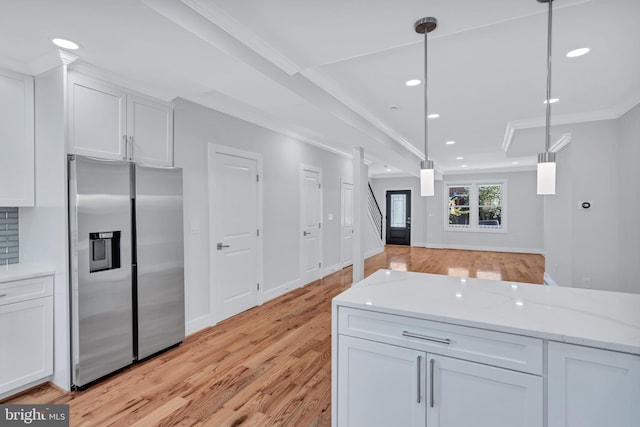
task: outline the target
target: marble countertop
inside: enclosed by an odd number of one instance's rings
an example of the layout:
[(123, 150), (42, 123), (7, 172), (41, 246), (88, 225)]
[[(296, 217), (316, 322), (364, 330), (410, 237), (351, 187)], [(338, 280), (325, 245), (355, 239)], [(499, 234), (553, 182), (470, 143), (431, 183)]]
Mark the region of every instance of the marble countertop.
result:
[(386, 270), (380, 270), (334, 298), (333, 304), (493, 330), (563, 342), (613, 350), (640, 355), (640, 294), (634, 294), (563, 287), (554, 287), (522, 283)]
[(28, 279), (38, 277), (55, 274), (55, 269), (50, 266), (37, 263), (18, 263), (14, 264), (4, 265), (0, 266), (0, 283), (11, 281)]

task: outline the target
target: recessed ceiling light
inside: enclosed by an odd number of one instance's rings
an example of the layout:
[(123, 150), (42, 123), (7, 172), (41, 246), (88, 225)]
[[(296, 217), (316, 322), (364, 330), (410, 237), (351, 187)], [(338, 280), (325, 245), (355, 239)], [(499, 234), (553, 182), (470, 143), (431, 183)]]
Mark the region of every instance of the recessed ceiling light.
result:
[(417, 79), (413, 79), (405, 82), (406, 85), (409, 86), (416, 86), (420, 84), (421, 82), (421, 81)]
[(449, 141), (448, 142), (447, 140), (446, 145), (452, 145), (456, 143), (455, 141), (451, 140)]
[(586, 54), (591, 50), (588, 48), (579, 48), (571, 51), (566, 54), (567, 57), (572, 58), (581, 56)]
[(457, 159), (455, 160), (462, 160), (465, 158), (461, 156), (459, 156), (455, 158)]
[(469, 166), (465, 164), (464, 164), (460, 166), (463, 168), (465, 168)]
[(432, 114), (429, 114), (428, 117), (429, 119), (433, 119), (441, 117), (440, 116), (440, 115), (436, 113)]
[[(549, 103), (553, 104), (558, 102), (559, 100), (559, 98), (551, 98), (549, 101)], [(547, 104), (547, 100), (544, 100), (544, 104)]]
[(389, 106), (389, 109), (394, 110), (399, 109), (399, 106), (395, 104), (393, 104)]
[(519, 164), (519, 162), (517, 161), (513, 161), (512, 164), (515, 165)]
[(55, 38), (51, 41), (57, 46), (66, 49), (75, 50), (79, 48), (78, 44), (72, 41), (60, 38)]

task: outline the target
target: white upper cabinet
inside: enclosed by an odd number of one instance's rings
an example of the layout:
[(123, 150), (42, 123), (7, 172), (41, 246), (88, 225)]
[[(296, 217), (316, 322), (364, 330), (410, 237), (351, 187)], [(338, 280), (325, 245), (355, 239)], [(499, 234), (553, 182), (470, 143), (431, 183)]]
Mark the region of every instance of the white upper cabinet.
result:
[(160, 102), (144, 97), (132, 95), (127, 95), (127, 123), (128, 149), (129, 159), (141, 163), (168, 166), (172, 166), (173, 162), (173, 105), (166, 103)]
[(68, 81), (68, 130), (69, 152), (76, 154), (93, 156), (110, 159), (126, 160), (125, 146), (126, 130), (126, 93), (113, 87), (71, 72)]
[(0, 69), (0, 206), (16, 207), (21, 206), (34, 206), (34, 86), (32, 77), (6, 71)]
[(69, 153), (119, 160), (128, 160), (163, 166), (173, 166), (173, 107), (171, 103), (166, 103), (136, 94), (129, 93), (124, 89), (69, 71), (68, 84), (68, 129)]

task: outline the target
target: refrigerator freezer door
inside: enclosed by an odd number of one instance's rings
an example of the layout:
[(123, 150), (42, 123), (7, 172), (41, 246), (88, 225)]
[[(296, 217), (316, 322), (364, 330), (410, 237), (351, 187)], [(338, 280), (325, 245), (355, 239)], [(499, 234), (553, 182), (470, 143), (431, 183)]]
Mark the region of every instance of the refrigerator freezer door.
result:
[(135, 194), (137, 255), (137, 313), (138, 359), (142, 359), (182, 341), (185, 335), (183, 230), (182, 179), (182, 170), (177, 168), (164, 168), (136, 165), (135, 170), (136, 189)]
[[(131, 219), (130, 168), (127, 162), (103, 161), (72, 155), (69, 162), (69, 187), (71, 254), (72, 337), (73, 361), (72, 379), (75, 386), (82, 386), (132, 363), (133, 355), (131, 258)], [(102, 250), (109, 251), (109, 265), (102, 268), (91, 268), (97, 258), (103, 257)], [(96, 241), (105, 242), (96, 245)]]

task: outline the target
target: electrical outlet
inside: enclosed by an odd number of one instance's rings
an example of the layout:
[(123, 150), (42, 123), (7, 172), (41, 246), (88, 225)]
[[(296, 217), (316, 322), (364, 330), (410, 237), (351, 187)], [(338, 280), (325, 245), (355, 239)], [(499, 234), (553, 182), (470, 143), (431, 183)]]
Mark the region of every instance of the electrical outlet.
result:
[(582, 278), (582, 283), (584, 288), (591, 288), (592, 284), (591, 278), (586, 277), (588, 278)]

